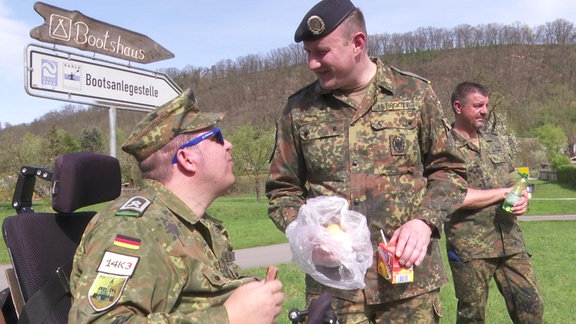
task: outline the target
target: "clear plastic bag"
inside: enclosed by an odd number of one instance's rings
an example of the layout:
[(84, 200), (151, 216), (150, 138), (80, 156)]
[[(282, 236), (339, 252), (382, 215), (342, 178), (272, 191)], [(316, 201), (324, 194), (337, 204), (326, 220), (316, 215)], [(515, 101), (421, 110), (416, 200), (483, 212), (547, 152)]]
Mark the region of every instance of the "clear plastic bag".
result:
[(365, 288), (364, 278), (367, 269), (373, 264), (373, 253), (370, 235), (365, 216), (358, 212), (347, 209), (349, 205), (345, 199), (334, 196), (319, 196), (308, 200), (300, 209), (297, 219), (289, 224), (286, 229), (286, 233), (292, 253), (292, 260), (305, 272), (322, 284), (335, 288), (347, 290)]

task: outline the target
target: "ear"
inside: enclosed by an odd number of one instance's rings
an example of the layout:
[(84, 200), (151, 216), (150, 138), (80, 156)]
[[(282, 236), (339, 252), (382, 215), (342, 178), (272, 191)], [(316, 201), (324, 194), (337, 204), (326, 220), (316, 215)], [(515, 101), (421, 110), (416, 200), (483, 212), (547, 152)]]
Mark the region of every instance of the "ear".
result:
[(456, 114), (461, 114), (462, 112), (462, 106), (460, 102), (459, 101), (455, 101), (453, 105), (453, 109)]
[(198, 167), (197, 160), (197, 150), (179, 150), (176, 154), (178, 167), (189, 172), (196, 172)]
[(353, 45), (353, 49), (354, 53), (360, 53), (365, 49), (366, 45), (366, 36), (365, 34), (361, 32), (357, 32), (353, 37), (351, 41)]

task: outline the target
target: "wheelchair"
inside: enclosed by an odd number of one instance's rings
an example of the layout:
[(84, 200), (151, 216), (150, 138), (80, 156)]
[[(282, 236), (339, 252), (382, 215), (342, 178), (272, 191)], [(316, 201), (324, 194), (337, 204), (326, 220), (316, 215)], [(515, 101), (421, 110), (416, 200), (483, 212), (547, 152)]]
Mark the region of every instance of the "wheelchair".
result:
[[(71, 302), (71, 297), (68, 280), (70, 275), (73, 256), (86, 226), (97, 211), (84, 210), (85, 207), (115, 199), (121, 192), (121, 176), (119, 161), (112, 156), (89, 152), (63, 154), (57, 158), (53, 169), (49, 169), (25, 165), (20, 168), (11, 206), (16, 210), (16, 215), (8, 216), (2, 224), (3, 237), (9, 252), (12, 267), (5, 270), (9, 287), (0, 293), (1, 313), (6, 323), (66, 323)], [(35, 212), (32, 203), (36, 179), (50, 182), (52, 212)]]
[[(111, 156), (89, 152), (63, 154), (57, 158), (53, 169), (30, 166), (22, 166), (19, 171), (18, 178), (12, 201), (12, 205), (17, 215), (7, 216), (2, 225), (2, 234), (9, 252), (12, 268), (5, 269), (9, 287), (0, 292), (0, 323), (66, 323), (71, 303), (69, 280), (73, 258), (85, 228), (96, 212), (85, 207), (113, 200), (121, 194), (121, 175), (119, 161)], [(308, 323), (338, 323), (330, 306), (332, 296), (323, 295), (311, 302), (309, 309), (302, 311), (293, 308), (287, 316), (292, 323), (299, 323), (306, 319)], [(32, 202), (37, 179), (50, 182), (51, 206), (54, 212), (35, 212)]]

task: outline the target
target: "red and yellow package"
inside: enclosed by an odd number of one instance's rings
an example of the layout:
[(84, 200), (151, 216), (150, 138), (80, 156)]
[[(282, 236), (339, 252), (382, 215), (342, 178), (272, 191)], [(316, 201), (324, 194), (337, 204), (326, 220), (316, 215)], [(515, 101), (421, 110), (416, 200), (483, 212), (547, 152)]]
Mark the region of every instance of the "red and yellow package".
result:
[(413, 267), (406, 268), (399, 264), (399, 260), (395, 253), (395, 243), (390, 243), (386, 244), (383, 242), (378, 244), (378, 273), (384, 278), (388, 280), (393, 284), (413, 282), (414, 276)]

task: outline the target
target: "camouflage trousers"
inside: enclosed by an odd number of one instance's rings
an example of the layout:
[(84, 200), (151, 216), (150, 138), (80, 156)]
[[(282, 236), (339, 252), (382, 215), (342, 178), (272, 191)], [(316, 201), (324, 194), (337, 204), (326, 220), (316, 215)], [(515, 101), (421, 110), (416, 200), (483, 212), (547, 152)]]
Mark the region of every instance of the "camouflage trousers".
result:
[(509, 315), (514, 323), (543, 323), (543, 302), (533, 269), (530, 257), (525, 251), (511, 256), (499, 258), (476, 259), (468, 262), (461, 262), (449, 261), (453, 277), (456, 298), (458, 299), (457, 323), (484, 323), (490, 279), (494, 278), (497, 286), (505, 301)]
[[(364, 290), (359, 290), (355, 299), (359, 302), (354, 302), (349, 300), (333, 297), (332, 303), (332, 307), (337, 317), (339, 323), (405, 323), (428, 324), (438, 324), (443, 312), (439, 294), (439, 289), (417, 296), (410, 298), (382, 304), (370, 305), (365, 304)], [(319, 295), (307, 293), (307, 305), (313, 299), (318, 297)], [(310, 324), (319, 324), (317, 323), (307, 323)]]

